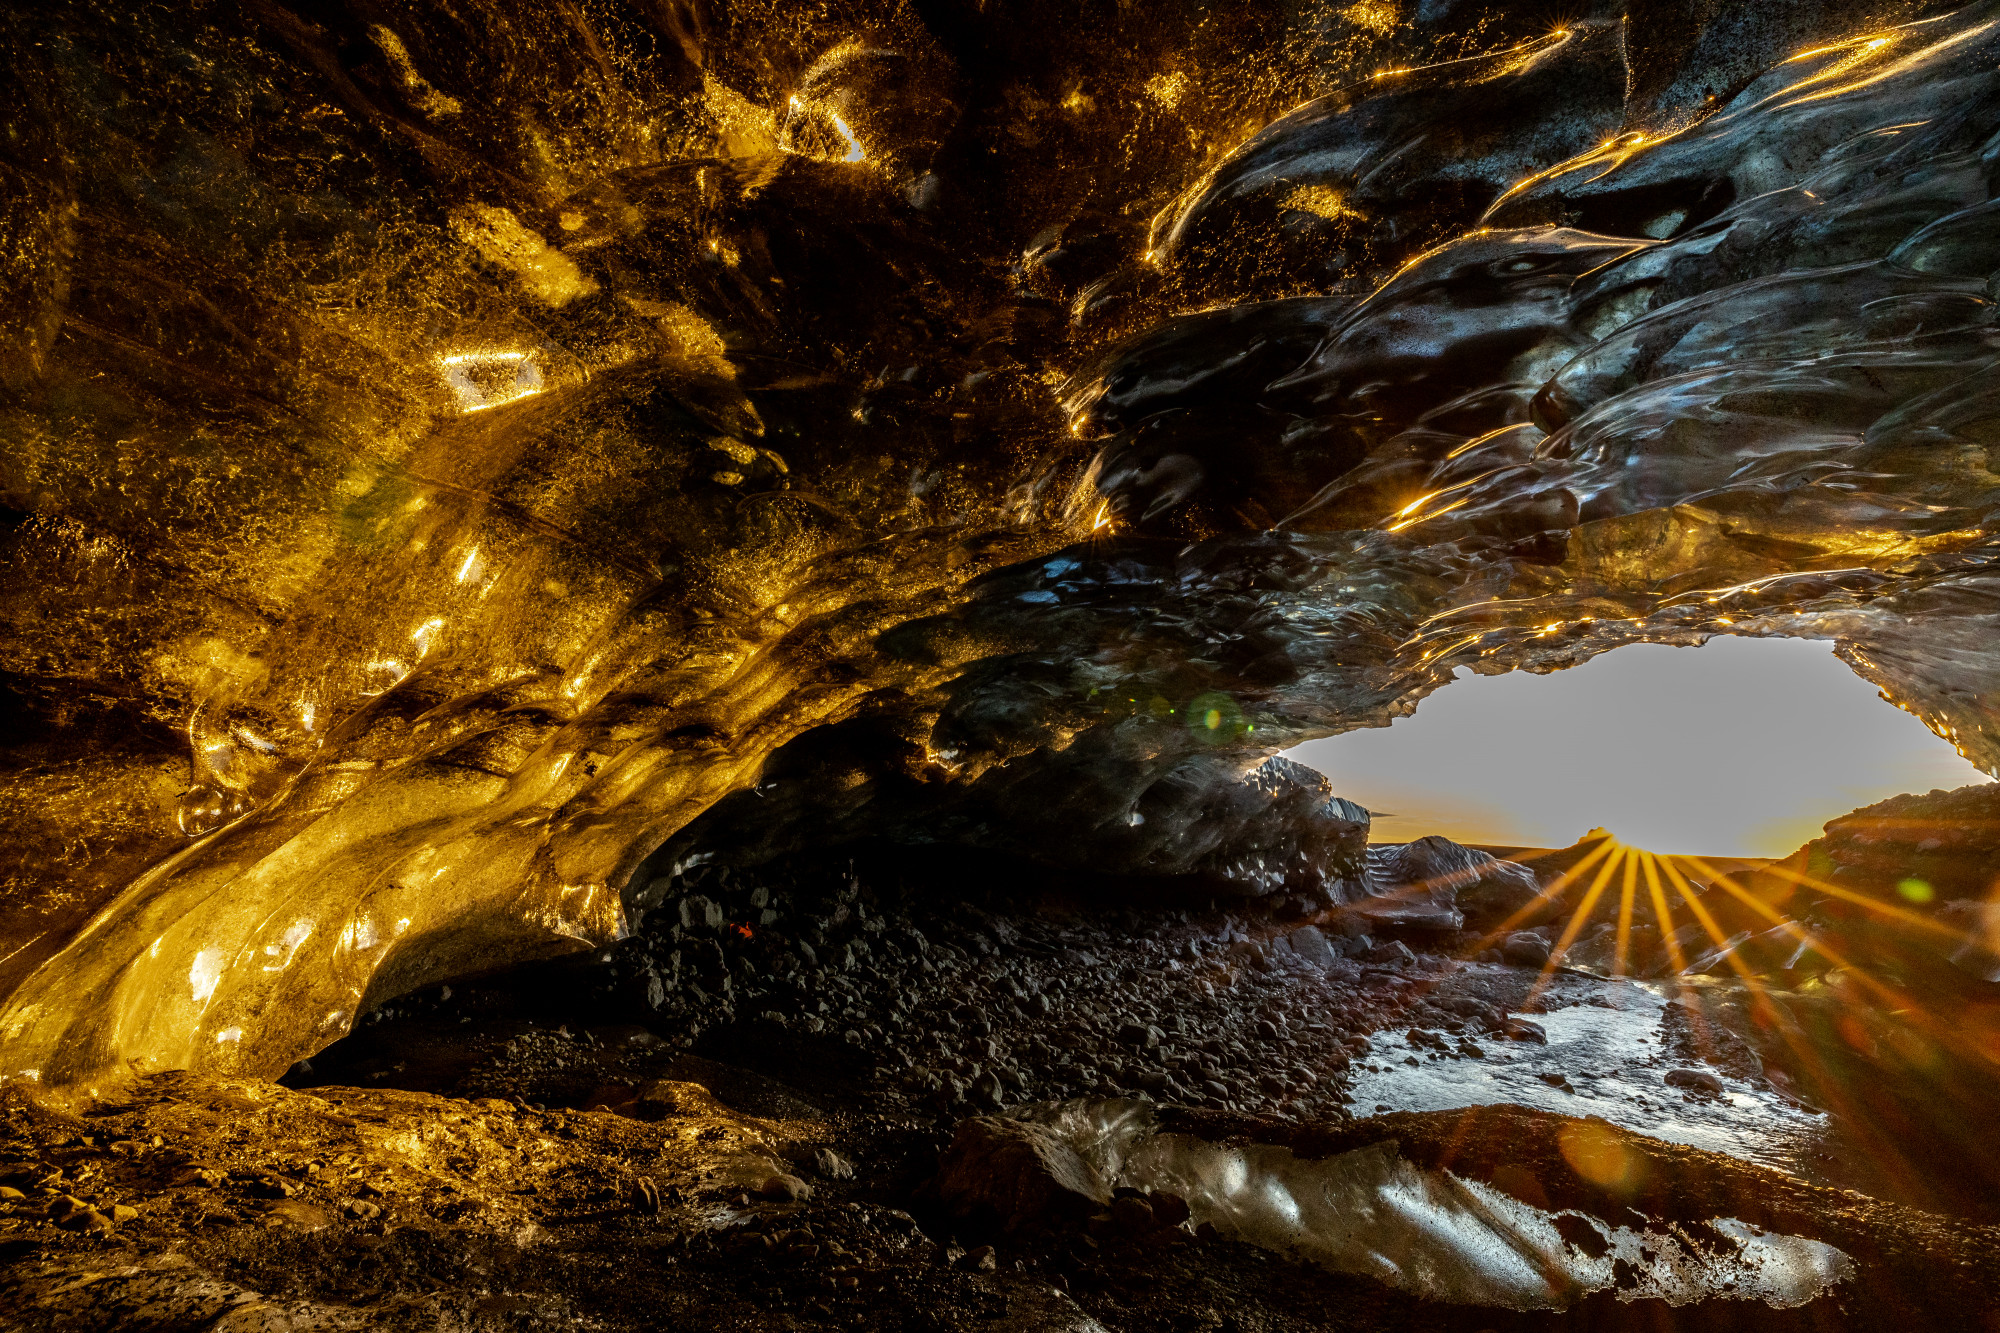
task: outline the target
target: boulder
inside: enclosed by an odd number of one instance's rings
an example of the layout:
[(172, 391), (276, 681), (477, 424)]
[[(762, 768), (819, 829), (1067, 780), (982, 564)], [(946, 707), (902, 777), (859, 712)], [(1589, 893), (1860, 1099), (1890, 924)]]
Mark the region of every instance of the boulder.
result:
[(1663, 1080), (1667, 1085), (1700, 1095), (1721, 1096), (1725, 1090), (1719, 1078), (1706, 1071), (1682, 1068), (1671, 1070), (1664, 1075)]
[(1355, 912), (1371, 919), (1431, 929), (1491, 928), (1531, 905), (1542, 891), (1533, 872), (1524, 866), (1497, 858), (1488, 853), (1433, 834), (1406, 844), (1378, 844), (1369, 846), (1363, 875), (1344, 883), (1346, 900)]
[(1500, 945), (1500, 952), (1506, 962), (1521, 966), (1541, 967), (1549, 962), (1551, 955), (1551, 945), (1547, 938), (1537, 933), (1525, 931), (1509, 935)]
[(1081, 1221), (1110, 1202), (1112, 1191), (1074, 1147), (1051, 1128), (1002, 1117), (985, 1115), (960, 1122), (930, 1190), (953, 1215), (993, 1223), (1009, 1233)]
[(1463, 872), (1472, 878), (1456, 887), (1456, 904), (1468, 928), (1483, 930), (1498, 926), (1531, 906), (1541, 894), (1541, 887), (1534, 872), (1528, 866), (1498, 858), (1476, 849), (1449, 844), (1458, 853), (1465, 853)]
[(1292, 932), (1287, 938), (1291, 951), (1304, 962), (1321, 970), (1331, 967), (1338, 956), (1327, 938), (1317, 927), (1308, 925)]

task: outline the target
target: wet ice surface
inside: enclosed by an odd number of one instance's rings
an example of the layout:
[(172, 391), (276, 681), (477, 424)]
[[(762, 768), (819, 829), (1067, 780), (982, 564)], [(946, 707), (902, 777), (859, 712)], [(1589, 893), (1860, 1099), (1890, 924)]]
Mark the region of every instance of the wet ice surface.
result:
[[(1547, 1014), (1522, 1015), (1547, 1031), (1548, 1045), (1473, 1037), (1484, 1057), (1453, 1057), (1412, 1045), (1401, 1031), (1374, 1033), (1369, 1055), (1356, 1061), (1351, 1093), (1357, 1115), (1376, 1109), (1423, 1111), (1509, 1103), (1576, 1116), (1597, 1116), (1639, 1133), (1811, 1177), (1802, 1159), (1825, 1131), (1825, 1119), (1709, 1065), (1691, 1062), (1670, 1053), (1663, 1019), (1671, 1002), (1659, 985), (1622, 980), (1592, 983), (1566, 978), (1565, 994), (1583, 1001)], [(1725, 1090), (1720, 1097), (1690, 1095), (1663, 1082), (1666, 1072), (1693, 1067), (1719, 1079)], [(1568, 1088), (1544, 1080), (1543, 1074), (1562, 1076)]]
[[(1851, 1258), (1834, 1246), (1721, 1218), (1690, 1226), (1618, 1226), (1571, 1208), (1549, 1213), (1480, 1181), (1418, 1166), (1402, 1157), (1395, 1142), (1373, 1144), (1325, 1158), (1300, 1158), (1282, 1146), (1210, 1141), (1184, 1133), (1158, 1133), (1149, 1102), (1084, 1100), (1021, 1109), (1015, 1115), (1051, 1126), (1074, 1146), (1107, 1185), (1176, 1194), (1188, 1202), (1192, 1220), (1246, 1242), (1446, 1302), (1528, 1310), (1566, 1308), (1588, 1292), (1615, 1290), (1620, 1300), (1657, 1299), (1676, 1306), (1712, 1299), (1757, 1300), (1780, 1309), (1805, 1304), (1855, 1275)], [(1579, 1245), (1578, 1225), (1596, 1235)], [(1690, 1237), (1705, 1229), (1708, 1244)]]

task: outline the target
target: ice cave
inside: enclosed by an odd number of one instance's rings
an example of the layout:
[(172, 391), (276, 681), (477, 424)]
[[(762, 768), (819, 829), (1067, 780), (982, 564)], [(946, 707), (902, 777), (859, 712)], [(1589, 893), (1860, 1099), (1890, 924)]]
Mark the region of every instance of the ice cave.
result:
[[(25, 1333), (637, 1333), (1213, 1333), (2000, 1329), (2000, 613), (2000, 0), (13, 0), (0, 15), (0, 1329)], [(1586, 728), (1518, 702), (1638, 664), (1666, 675)], [(1643, 713), (1693, 757), (1653, 789), (1667, 744), (1626, 738)], [(1562, 731), (1574, 748), (1559, 792), (1529, 744)], [(1516, 821), (1413, 823), (1428, 800)], [(1710, 692), (1673, 722), (1662, 700), (1700, 678)], [(1391, 744), (1443, 738), (1400, 769)]]

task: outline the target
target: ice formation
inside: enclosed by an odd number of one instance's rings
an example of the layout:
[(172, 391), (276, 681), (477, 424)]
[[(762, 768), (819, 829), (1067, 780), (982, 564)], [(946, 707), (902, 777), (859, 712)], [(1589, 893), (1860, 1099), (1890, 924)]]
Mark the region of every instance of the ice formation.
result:
[(1658, 1299), (1675, 1306), (1716, 1298), (1758, 1300), (1779, 1309), (1803, 1305), (1854, 1275), (1853, 1261), (1832, 1244), (1770, 1232), (1729, 1217), (1694, 1223), (1614, 1224), (1572, 1208), (1553, 1212), (1530, 1205), (1484, 1182), (1407, 1162), (1390, 1139), (1321, 1158), (1300, 1157), (1287, 1146), (1221, 1141), (1160, 1129), (1151, 1103), (1111, 1100), (1022, 1109), (1019, 1114), (1062, 1133), (1108, 1185), (1176, 1195), (1188, 1203), (1194, 1222), (1212, 1225), (1221, 1233), (1341, 1271), (1367, 1275), (1433, 1300), (1523, 1310), (1564, 1309), (1589, 1292), (1615, 1290), (1618, 1300)]
[(390, 28), (345, 6), (103, 15), (84, 2), (18, 16), (7, 53), (21, 95), (0, 171), (11, 295), (0, 350), (11, 726), (0, 1070), (69, 1087), (162, 1067), (269, 1074), (333, 1040), (386, 995), (620, 934), (642, 862), (868, 838), (962, 843), (1117, 873), (1202, 877), (1245, 894), (1363, 892), (1365, 823), (1310, 773), (1265, 758), (1301, 740), (1402, 715), (1458, 668), (1554, 670), (1623, 644), (1733, 634), (1815, 636), (1987, 769), (1995, 766), (1993, 186), (2000, 119), (2000, 8), (1900, 6), (1887, 27), (1833, 2), (1709, 11), (1634, 0), (1549, 31), (1450, 7), (1393, 31), (1259, 3), (1211, 22), (1172, 6), (1136, 30), (1033, 4), (928, 27), (911, 8), (741, 4), (711, 30), (669, 6), (604, 23), (513, 6), (414, 6)]

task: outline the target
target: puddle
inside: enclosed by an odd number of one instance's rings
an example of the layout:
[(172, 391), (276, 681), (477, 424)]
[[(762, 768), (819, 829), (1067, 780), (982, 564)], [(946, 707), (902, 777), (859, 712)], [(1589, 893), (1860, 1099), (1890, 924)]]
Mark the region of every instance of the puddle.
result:
[[(1356, 1114), (1366, 1115), (1381, 1107), (1397, 1111), (1429, 1111), (1508, 1103), (1575, 1116), (1597, 1116), (1644, 1135), (1728, 1155), (1810, 1178), (1807, 1157), (1823, 1140), (1826, 1119), (1705, 1064), (1693, 1064), (1670, 1055), (1663, 1020), (1669, 1002), (1660, 986), (1609, 979), (1584, 990), (1564, 989), (1587, 1000), (1549, 1014), (1523, 1015), (1547, 1031), (1548, 1045), (1473, 1037), (1484, 1057), (1449, 1056), (1411, 1044), (1402, 1033), (1385, 1031), (1372, 1036), (1370, 1054), (1355, 1061), (1351, 1089)], [(1690, 1096), (1663, 1081), (1665, 1073), (1676, 1068), (1695, 1068), (1721, 1081), (1721, 1096)], [(1569, 1088), (1551, 1084), (1543, 1075), (1561, 1076)], [(1463, 1042), (1447, 1038), (1453, 1051)]]

